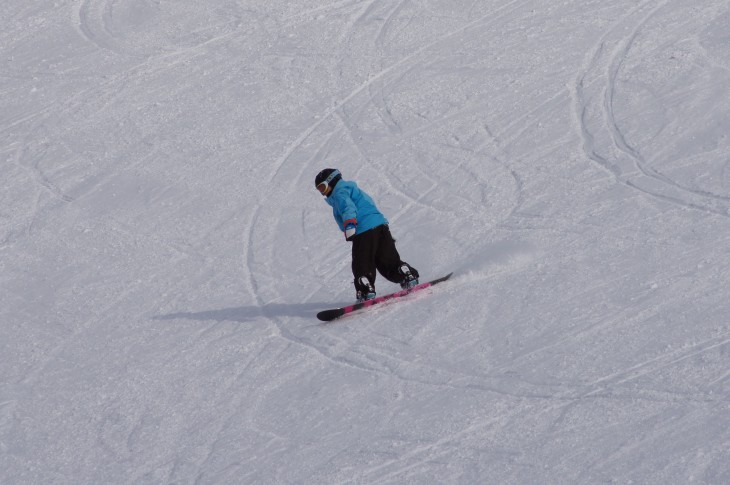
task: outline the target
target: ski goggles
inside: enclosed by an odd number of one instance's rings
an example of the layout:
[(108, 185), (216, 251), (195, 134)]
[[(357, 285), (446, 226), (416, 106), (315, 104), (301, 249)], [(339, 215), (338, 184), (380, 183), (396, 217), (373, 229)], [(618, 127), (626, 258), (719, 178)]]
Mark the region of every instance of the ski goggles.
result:
[(317, 189), (323, 196), (327, 196), (329, 192), (330, 188), (330, 184), (334, 178), (341, 174), (338, 170), (334, 170), (324, 181), (317, 185)]

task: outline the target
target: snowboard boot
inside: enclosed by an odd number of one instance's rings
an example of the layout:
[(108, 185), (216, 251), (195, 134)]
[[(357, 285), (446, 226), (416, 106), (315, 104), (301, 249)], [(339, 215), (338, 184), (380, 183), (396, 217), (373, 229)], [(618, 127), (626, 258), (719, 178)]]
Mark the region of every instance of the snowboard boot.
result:
[(418, 275), (417, 271), (406, 264), (403, 264), (399, 269), (399, 273), (403, 276), (400, 285), (403, 290), (409, 290), (418, 285)]
[(358, 281), (356, 294), (357, 303), (361, 303), (368, 300), (374, 299), (376, 296), (375, 290), (366, 277), (360, 277)]

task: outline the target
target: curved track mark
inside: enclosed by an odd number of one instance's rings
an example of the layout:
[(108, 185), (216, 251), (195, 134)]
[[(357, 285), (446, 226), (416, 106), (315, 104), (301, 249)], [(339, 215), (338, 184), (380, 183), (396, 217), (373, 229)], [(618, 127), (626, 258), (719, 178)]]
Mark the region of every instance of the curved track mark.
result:
[[(615, 116), (616, 86), (620, 71), (640, 32), (657, 14), (669, 4), (669, 0), (658, 2), (646, 1), (636, 7), (607, 30), (589, 56), (572, 89), (575, 111), (575, 119), (583, 144), (583, 150), (591, 161), (614, 177), (617, 182), (651, 197), (682, 207), (730, 218), (730, 198), (687, 187), (650, 167), (640, 150), (630, 144), (625, 133), (621, 129)], [(629, 29), (626, 36), (621, 32)], [(627, 163), (634, 169), (629, 169)]]

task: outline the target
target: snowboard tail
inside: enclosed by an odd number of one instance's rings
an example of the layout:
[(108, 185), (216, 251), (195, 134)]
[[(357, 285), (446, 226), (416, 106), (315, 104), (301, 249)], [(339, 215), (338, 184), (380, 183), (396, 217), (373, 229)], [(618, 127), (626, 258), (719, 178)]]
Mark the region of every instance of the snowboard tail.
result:
[(449, 279), (453, 274), (453, 272), (445, 276), (428, 282), (417, 285), (409, 289), (382, 296), (379, 296), (373, 299), (343, 307), (321, 311), (317, 315), (317, 319), (324, 321), (330, 321), (348, 314), (386, 301), (405, 296), (423, 289), (425, 289)]

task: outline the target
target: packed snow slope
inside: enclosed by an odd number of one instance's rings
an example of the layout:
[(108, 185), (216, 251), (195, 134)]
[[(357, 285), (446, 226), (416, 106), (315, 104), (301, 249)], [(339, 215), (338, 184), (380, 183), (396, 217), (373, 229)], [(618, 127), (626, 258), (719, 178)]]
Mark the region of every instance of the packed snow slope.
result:
[[(726, 0), (481, 0), (4, 0), (0, 6), (0, 478), (2, 484), (158, 483), (251, 484), (419, 483), (730, 483), (730, 6)], [(371, 193), (389, 219), (401, 253), (427, 280), (455, 270), (453, 280), (429, 291), (325, 325), (314, 319), (318, 310), (353, 301), (349, 249), (312, 181), (323, 167), (336, 167)], [(382, 278), (375, 284), (381, 294), (397, 289)]]

